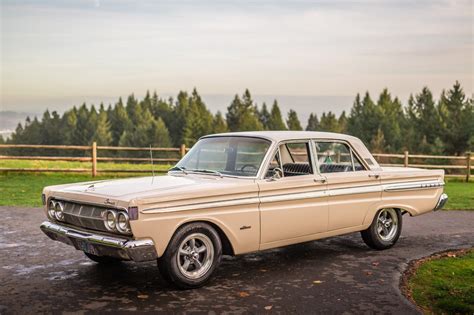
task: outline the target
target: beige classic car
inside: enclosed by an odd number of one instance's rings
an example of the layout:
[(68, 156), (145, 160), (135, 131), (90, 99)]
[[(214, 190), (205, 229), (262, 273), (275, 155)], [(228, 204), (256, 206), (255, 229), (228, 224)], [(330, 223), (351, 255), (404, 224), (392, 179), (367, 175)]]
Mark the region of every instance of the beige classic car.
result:
[(395, 244), (401, 233), (403, 213), (415, 216), (442, 208), (448, 197), (443, 193), (444, 171), (409, 168), (381, 167), (360, 140), (354, 137), (335, 133), (292, 131), (266, 131), (217, 134), (202, 137), (186, 155), (164, 176), (157, 176), (92, 182), (45, 187), (42, 196), (48, 221), (42, 223), (41, 228), (50, 238), (73, 246), (94, 261), (103, 264), (124, 260), (143, 261), (157, 260), (159, 269), (163, 277), (181, 289), (200, 287), (208, 281), (224, 255), (236, 255), (360, 231), (364, 242), (373, 249), (387, 249)]

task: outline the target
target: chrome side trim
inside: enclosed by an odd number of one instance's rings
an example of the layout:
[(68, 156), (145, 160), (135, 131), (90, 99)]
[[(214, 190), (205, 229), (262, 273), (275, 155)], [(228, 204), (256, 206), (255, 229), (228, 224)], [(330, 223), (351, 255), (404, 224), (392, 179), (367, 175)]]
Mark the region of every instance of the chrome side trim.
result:
[(448, 195), (445, 193), (443, 193), (439, 198), (439, 199), (435, 208), (434, 207), (434, 211), (437, 211), (443, 208), (446, 203), (447, 203), (448, 199)]
[(337, 188), (326, 190), (317, 190), (309, 192), (285, 194), (281, 194), (269, 196), (244, 198), (222, 201), (205, 202), (185, 205), (166, 207), (155, 207), (142, 210), (142, 213), (165, 213), (179, 211), (186, 211), (234, 206), (264, 203), (280, 202), (307, 199), (320, 198), (328, 196), (330, 197), (352, 195), (370, 193), (375, 193), (384, 191), (391, 192), (416, 189), (432, 189), (440, 187), (444, 185), (444, 182), (436, 181), (416, 181), (418, 182), (404, 183), (399, 183), (379, 186), (379, 184), (345, 188)]
[(249, 198), (243, 198), (231, 200), (210, 202), (199, 203), (186, 205), (175, 206), (159, 208), (150, 208), (142, 210), (143, 213), (163, 213), (179, 211), (186, 211), (204, 209), (214, 208), (221, 207), (228, 207), (232, 206), (241, 205), (256, 204), (260, 202), (258, 197), (251, 197)]
[(329, 189), (329, 196), (336, 196), (351, 195), (368, 193), (381, 192), (382, 190), (381, 186), (378, 184), (374, 185), (362, 186), (357, 187), (341, 188)]
[(319, 198), (328, 196), (327, 195), (327, 191), (325, 190), (318, 190), (320, 191), (306, 192), (302, 193), (286, 194), (277, 195), (260, 197), (260, 201), (263, 203), (266, 203), (279, 202), (297, 200), (308, 199)]
[(101, 235), (83, 231), (47, 221), (41, 224), (40, 229), (51, 239), (62, 242), (66, 244), (74, 246), (76, 249), (84, 251), (86, 250), (94, 255), (115, 257), (120, 259), (138, 261), (150, 261), (158, 258), (153, 240), (149, 239), (131, 240), (123, 238)]
[(385, 192), (394, 192), (410, 190), (431, 189), (436, 189), (445, 185), (444, 181), (434, 180), (430, 180), (432, 181), (420, 181), (405, 183), (390, 184), (382, 185)]

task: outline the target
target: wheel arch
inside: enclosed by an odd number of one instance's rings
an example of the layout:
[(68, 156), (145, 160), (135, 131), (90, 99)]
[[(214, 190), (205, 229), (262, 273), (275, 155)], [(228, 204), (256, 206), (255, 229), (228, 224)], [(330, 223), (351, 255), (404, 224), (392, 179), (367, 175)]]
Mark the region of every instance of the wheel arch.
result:
[[(222, 254), (225, 255), (231, 255), (231, 256), (235, 255), (234, 247), (233, 246), (229, 238), (220, 225), (212, 221), (204, 219), (196, 219), (198, 220), (187, 221), (183, 222), (177, 226), (172, 235), (170, 239), (174, 237), (178, 230), (185, 226), (195, 223), (204, 223), (209, 225), (213, 228), (215, 229), (218, 234), (221, 241), (222, 247)], [(167, 246), (168, 247), (169, 245), (169, 241)]]
[(418, 211), (417, 211), (413, 208), (409, 206), (401, 204), (394, 203), (392, 204), (381, 204), (376, 207), (374, 207), (372, 211), (368, 211), (368, 212), (364, 220), (363, 225), (368, 227), (373, 221), (378, 211), (382, 209), (391, 208), (400, 210), (400, 211), (402, 215), (406, 213), (407, 213), (411, 216), (415, 216), (418, 215)]

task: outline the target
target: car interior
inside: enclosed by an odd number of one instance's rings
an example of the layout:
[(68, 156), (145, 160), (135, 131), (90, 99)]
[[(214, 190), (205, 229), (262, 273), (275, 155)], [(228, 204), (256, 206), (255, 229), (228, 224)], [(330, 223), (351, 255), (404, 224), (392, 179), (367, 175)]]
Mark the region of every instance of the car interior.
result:
[[(309, 142), (299, 142), (291, 143), (285, 143), (280, 145), (279, 150), (275, 155), (270, 164), (266, 177), (269, 178), (274, 176), (276, 172), (280, 172), (279, 176), (288, 177), (313, 174)], [(339, 142), (318, 142), (314, 141), (317, 151), (317, 156), (320, 173), (350, 172), (355, 171), (361, 171), (365, 169), (351, 149), (346, 144)]]

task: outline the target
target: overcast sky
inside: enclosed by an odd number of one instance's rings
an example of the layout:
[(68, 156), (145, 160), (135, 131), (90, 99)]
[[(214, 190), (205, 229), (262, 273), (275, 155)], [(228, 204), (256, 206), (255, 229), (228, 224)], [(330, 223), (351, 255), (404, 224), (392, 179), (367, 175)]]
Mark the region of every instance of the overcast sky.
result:
[(247, 88), (261, 99), (281, 96), (301, 98), (330, 96), (345, 102), (359, 92), (369, 91), (375, 95), (385, 87), (405, 100), (411, 92), (417, 92), (427, 84), (437, 97), (442, 89), (451, 87), (456, 80), (460, 81), (469, 96), (473, 91), (473, 1), (284, 1), (245, 1), (240, 0), (218, 1), (179, 0), (159, 1), (105, 0), (63, 1), (9, 1), (1, 0), (1, 110), (41, 111), (47, 107), (69, 106), (87, 101), (110, 101), (134, 92), (141, 97), (148, 88), (164, 95), (175, 95), (179, 90), (197, 88), (201, 94), (225, 99)]

